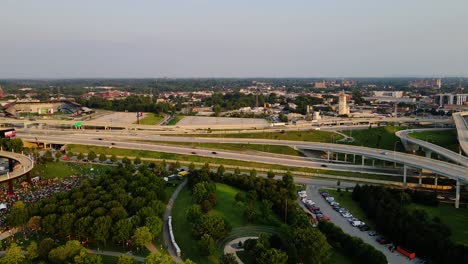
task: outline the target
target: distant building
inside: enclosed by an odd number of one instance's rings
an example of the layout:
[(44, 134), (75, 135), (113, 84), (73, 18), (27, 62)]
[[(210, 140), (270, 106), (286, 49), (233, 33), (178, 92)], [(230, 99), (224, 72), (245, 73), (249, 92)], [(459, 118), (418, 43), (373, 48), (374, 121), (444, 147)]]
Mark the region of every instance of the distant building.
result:
[(314, 84), (314, 88), (320, 88), (324, 89), (322, 88), (327, 88), (327, 82), (325, 81), (321, 81), (323, 82), (315, 82)]
[(17, 117), (25, 114), (50, 115), (59, 112), (66, 114), (73, 115), (88, 114), (94, 112), (94, 111), (88, 108), (82, 106), (75, 102), (67, 100), (59, 101), (53, 101), (43, 102), (36, 100), (32, 100), (28, 101), (19, 101), (8, 103), (3, 106), (3, 115)]
[(392, 97), (399, 98), (403, 97), (403, 91), (373, 91), (373, 96), (376, 97)]
[(347, 104), (346, 99), (347, 99), (346, 95), (343, 90), (343, 92), (341, 92), (339, 96), (338, 113), (340, 115), (348, 115), (350, 113), (349, 106), (347, 106)]

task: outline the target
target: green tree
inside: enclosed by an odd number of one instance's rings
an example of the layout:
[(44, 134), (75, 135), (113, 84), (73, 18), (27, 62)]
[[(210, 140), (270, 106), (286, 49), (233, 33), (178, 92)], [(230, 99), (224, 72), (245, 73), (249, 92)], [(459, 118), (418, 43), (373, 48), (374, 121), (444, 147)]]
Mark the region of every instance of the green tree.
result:
[(234, 175), (240, 175), (241, 173), (240, 169), (237, 167), (236, 167), (234, 171)]
[(136, 261), (131, 257), (127, 255), (123, 254), (119, 256), (118, 260), (118, 264), (136, 264)]
[(38, 246), (38, 252), (41, 259), (43, 259), (47, 258), (48, 255), (51, 250), (55, 247), (55, 243), (53, 239), (51, 238), (43, 238), (45, 239), (41, 240)]
[(144, 246), (149, 243), (153, 240), (153, 237), (151, 233), (149, 228), (145, 226), (144, 226), (136, 229), (134, 234), (132, 238), (133, 240), (137, 245)]
[(257, 175), (257, 171), (255, 169), (251, 169), (253, 170), (250, 170), (249, 174), (251, 178), (255, 178)]
[(67, 157), (73, 157), (74, 155), (75, 154), (71, 151), (68, 151), (67, 153)]
[(203, 214), (201, 210), (201, 209), (200, 205), (196, 204), (194, 205), (193, 205), (186, 211), (186, 215), (188, 222), (193, 223), (194, 223), (198, 222), (201, 218)]
[(103, 162), (107, 160), (107, 156), (103, 153), (101, 153), (99, 157), (99, 159), (102, 163)]
[(37, 233), (41, 228), (41, 219), (43, 219), (39, 216), (34, 216), (30, 218), (27, 224), (27, 228), (32, 231)]
[(25, 204), (21, 201), (16, 201), (13, 205), (11, 210), (7, 218), (7, 221), (10, 226), (14, 227), (18, 227), (24, 225), (28, 219), (28, 211)]
[(327, 263), (331, 255), (331, 247), (328, 243), (325, 237), (321, 232), (314, 228), (310, 226), (305, 226), (307, 227), (294, 228), (291, 234), (292, 239), (298, 253), (299, 260), (304, 263)]
[(222, 165), (220, 165), (217, 170), (218, 177), (219, 176), (223, 176), (225, 172), (226, 171), (224, 166)]
[(145, 258), (144, 264), (173, 264), (175, 263), (169, 255), (163, 255), (162, 253), (158, 252), (154, 253), (152, 253)]
[(97, 157), (96, 153), (95, 152), (91, 150), (92, 151), (89, 151), (87, 156), (89, 161), (94, 161)]
[(21, 247), (19, 247), (16, 243), (12, 243), (7, 249), (5, 252), (4, 256), (0, 259), (0, 264), (22, 264), (26, 261), (26, 257), (23, 255)]
[(141, 164), (141, 158), (137, 156), (134, 161), (134, 164), (139, 165), (137, 164)]
[(194, 171), (195, 170), (195, 166), (193, 162), (189, 164), (188, 170), (190, 171)]
[(286, 253), (280, 250), (273, 248), (272, 248), (262, 252), (258, 258), (256, 259), (256, 263), (263, 264), (268, 264), (272, 263), (279, 264), (286, 264), (288, 259), (288, 257)]
[(35, 241), (33, 241), (27, 246), (26, 251), (26, 255), (25, 255), (28, 261), (32, 262), (34, 260), (39, 256), (39, 252), (38, 245)]
[(122, 242), (122, 243), (129, 239), (130, 239), (133, 226), (132, 222), (126, 219), (122, 219), (122, 220), (117, 221), (113, 227), (112, 230), (113, 238), (112, 236), (113, 241), (118, 242)]
[(112, 219), (108, 216), (102, 216), (97, 218), (96, 218), (93, 224), (92, 231), (93, 229), (94, 238), (99, 242), (106, 244), (109, 237), (110, 230), (112, 223)]
[(84, 154), (80, 152), (77, 157), (78, 160), (83, 160), (84, 158)]
[(80, 253), (83, 248), (78, 240), (71, 240), (66, 242), (66, 244), (53, 249), (49, 252), (49, 261), (53, 263), (69, 263), (74, 262), (74, 257), (80, 254)]
[(117, 162), (117, 158), (115, 154), (112, 154), (111, 158), (110, 159), (113, 163)]
[(215, 251), (215, 243), (213, 239), (210, 235), (206, 234), (203, 234), (198, 244), (200, 251), (201, 254), (205, 256), (213, 255)]
[(267, 173), (267, 178), (269, 179), (273, 179), (275, 176), (274, 172), (271, 170), (270, 169)]
[(60, 151), (57, 151), (55, 154), (55, 158), (58, 160), (61, 158), (62, 154)]
[(130, 159), (126, 156), (122, 159), (122, 163), (126, 165), (130, 165), (131, 163)]
[(238, 263), (236, 258), (233, 253), (230, 253), (223, 255), (220, 260), (220, 264), (236, 264)]
[(154, 238), (155, 238), (159, 236), (162, 230), (163, 225), (163, 221), (159, 217), (155, 216), (151, 216), (147, 218), (146, 217), (145, 226), (148, 227), (153, 237)]

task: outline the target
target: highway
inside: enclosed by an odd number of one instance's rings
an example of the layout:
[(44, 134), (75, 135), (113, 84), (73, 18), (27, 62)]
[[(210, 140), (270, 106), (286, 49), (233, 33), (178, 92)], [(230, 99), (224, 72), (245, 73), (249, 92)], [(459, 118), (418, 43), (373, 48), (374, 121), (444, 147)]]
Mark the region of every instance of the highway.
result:
[[(68, 144), (72, 143), (79, 144), (102, 146), (156, 151), (183, 154), (191, 154), (195, 149), (187, 147), (160, 145), (145, 143), (139, 143), (128, 141), (153, 139), (161, 141), (196, 142), (219, 143), (265, 144), (266, 145), (281, 145), (300, 148), (298, 149), (309, 149), (363, 156), (368, 159), (375, 159), (393, 162), (420, 169), (425, 169), (444, 176), (454, 179), (458, 179), (464, 182), (468, 182), (468, 168), (446, 162), (404, 153), (378, 149), (357, 146), (338, 144), (294, 141), (261, 139), (221, 138), (183, 137), (155, 136), (139, 136), (127, 137), (126, 142), (117, 140), (119, 139), (115, 136), (108, 140), (103, 134), (102, 140), (94, 139), (95, 134), (86, 135), (82, 133), (81, 136), (72, 135), (68, 136), (58, 135), (27, 135), (19, 134), (22, 138), (33, 141), (37, 138), (41, 142), (45, 141), (49, 143)], [(311, 168), (311, 161), (282, 158), (267, 156), (263, 153), (259, 154), (250, 153), (248, 154), (229, 151), (215, 151), (218, 153), (213, 155), (212, 150), (198, 148), (195, 155), (218, 158), (222, 158), (256, 162), (289, 166), (306, 167)], [(110, 145), (113, 142), (117, 142), (115, 146)]]
[(2, 157), (12, 159), (18, 161), (21, 165), (21, 166), (6, 174), (0, 176), (0, 182), (3, 182), (20, 177), (27, 173), (31, 171), (34, 165), (33, 161), (28, 157), (22, 154), (17, 153), (13, 152), (4, 151), (0, 151), (0, 157)]
[(409, 142), (413, 144), (417, 145), (424, 149), (424, 150), (432, 152), (444, 157), (460, 165), (464, 166), (468, 166), (468, 157), (461, 155), (443, 147), (436, 145), (426, 141), (414, 138), (409, 135), (411, 133), (423, 132), (428, 131), (435, 131), (448, 130), (446, 129), (441, 129), (433, 128), (431, 129), (415, 129), (403, 130), (396, 132), (396, 136), (400, 138), (403, 141)]
[(461, 148), (466, 155), (468, 155), (468, 120), (467, 122), (468, 116), (468, 112), (461, 112), (459, 113), (454, 113), (452, 116), (454, 120), (457, 130), (458, 138)]

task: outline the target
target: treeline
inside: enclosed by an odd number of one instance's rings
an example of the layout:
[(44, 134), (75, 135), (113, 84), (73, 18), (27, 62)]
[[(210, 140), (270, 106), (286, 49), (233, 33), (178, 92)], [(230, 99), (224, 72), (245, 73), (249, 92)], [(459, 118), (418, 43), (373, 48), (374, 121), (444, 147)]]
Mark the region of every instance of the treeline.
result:
[(282, 250), (283, 246), (280, 236), (274, 235), (268, 237), (264, 234), (261, 234), (258, 239), (250, 239), (246, 240), (243, 244), (240, 244), (248, 255), (249, 255), (250, 259), (254, 260), (254, 263), (261, 264), (268, 264), (272, 263), (277, 264), (284, 264), (288, 262), (288, 255)]
[(13, 150), (15, 151), (19, 151), (23, 150), (23, 141), (19, 138), (0, 138), (0, 145), (4, 151), (9, 151)]
[[(83, 179), (80, 186), (68, 192), (61, 192), (32, 204), (27, 207), (21, 202), (16, 202), (7, 218), (7, 222), (10, 227), (18, 227), (25, 226), (27, 231), (38, 234), (42, 237), (49, 237), (63, 241), (73, 239), (86, 243), (95, 243), (99, 245), (106, 245), (111, 242), (124, 247), (128, 245), (144, 246), (160, 235), (163, 223), (162, 218), (165, 208), (165, 183), (163, 179), (153, 172), (155, 167), (142, 164), (136, 171), (134, 165), (121, 166), (107, 171), (104, 175), (94, 179)], [(48, 261), (45, 255), (41, 260)]]
[[(241, 174), (240, 170), (236, 169), (234, 173), (226, 173), (224, 167), (220, 166), (217, 172), (211, 172), (206, 164), (203, 169), (191, 174), (189, 182), (210, 181), (224, 183), (248, 192), (246, 196), (238, 195), (235, 199), (249, 203), (248, 200), (253, 198), (262, 201), (264, 208), (257, 212), (253, 212), (260, 218), (264, 217), (263, 210), (270, 208), (277, 214), (280, 219), (284, 219), (287, 225), (283, 225), (282, 229), (284, 250), (287, 254), (288, 258), (288, 263), (327, 263), (331, 255), (331, 247), (322, 233), (311, 225), (307, 216), (297, 205), (297, 201), (296, 186), (290, 173), (285, 174), (281, 180), (274, 180), (275, 174), (271, 172), (268, 173), (268, 178), (258, 177), (256, 171), (252, 170), (249, 174)], [(254, 208), (248, 209), (248, 205), (245, 209), (246, 216), (249, 210), (254, 210)]]
[(377, 250), (372, 246), (366, 243), (360, 238), (351, 236), (343, 232), (341, 228), (338, 227), (331, 223), (324, 221), (319, 221), (318, 227), (322, 233), (324, 233), (327, 238), (327, 240), (333, 248), (343, 253), (344, 255), (352, 257), (357, 263), (376, 264), (384, 264), (388, 263), (386, 256), (382, 252)]
[(358, 186), (354, 188), (352, 197), (368, 215), (370, 218), (374, 219), (379, 231), (396, 244), (415, 251), (418, 256), (429, 259), (435, 263), (468, 263), (468, 247), (463, 245), (454, 243), (450, 240), (451, 230), (437, 218), (431, 219), (424, 210), (411, 210), (404, 206), (411, 202), (412, 198), (416, 201), (434, 205), (435, 203), (430, 201), (426, 202), (424, 197), (431, 197), (420, 193), (404, 191), (377, 186)]
[(165, 102), (155, 102), (151, 97), (135, 96), (130, 96), (126, 98), (121, 100), (109, 100), (103, 99), (99, 97), (92, 97), (88, 99), (81, 98), (77, 98), (77, 103), (90, 108), (97, 109), (102, 109), (116, 111), (144, 112), (161, 113), (171, 113), (182, 108), (182, 105), (180, 104), (173, 105)]

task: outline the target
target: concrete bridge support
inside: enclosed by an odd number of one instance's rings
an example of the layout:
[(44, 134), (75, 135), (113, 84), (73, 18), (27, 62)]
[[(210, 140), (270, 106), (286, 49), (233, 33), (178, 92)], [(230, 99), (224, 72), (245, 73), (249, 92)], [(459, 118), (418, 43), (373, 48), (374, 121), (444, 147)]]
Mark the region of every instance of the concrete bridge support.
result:
[(362, 156), (362, 166), (366, 165), (365, 164), (365, 156)]
[(457, 179), (456, 184), (456, 189), (455, 204), (455, 208), (459, 209), (460, 195), (460, 181), (461, 180)]
[(425, 154), (426, 158), (431, 158), (432, 156), (432, 151), (428, 150), (425, 150)]
[(403, 181), (403, 187), (406, 188), (407, 186), (407, 166), (408, 165), (404, 164), (404, 168)]

